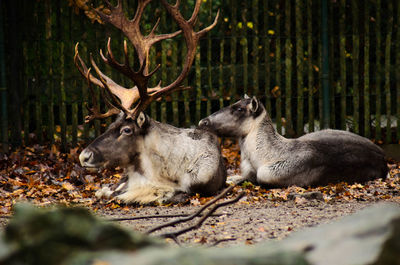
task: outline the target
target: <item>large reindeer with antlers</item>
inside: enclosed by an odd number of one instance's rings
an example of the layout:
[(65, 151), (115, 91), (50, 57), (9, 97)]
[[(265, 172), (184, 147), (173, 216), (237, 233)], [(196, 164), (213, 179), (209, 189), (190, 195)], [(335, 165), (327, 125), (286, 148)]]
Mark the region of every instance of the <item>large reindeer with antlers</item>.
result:
[[(112, 5), (109, 1), (104, 1), (110, 10), (109, 15), (96, 10), (102, 20), (111, 24), (122, 31), (134, 46), (139, 63), (139, 70), (135, 71), (130, 67), (127, 44), (125, 40), (124, 45), (125, 63), (117, 62), (111, 50), (110, 38), (108, 40), (106, 57), (100, 49), (100, 54), (103, 61), (129, 78), (136, 85), (131, 88), (123, 88), (102, 72), (91, 57), (91, 64), (98, 77), (94, 77), (79, 55), (78, 44), (76, 44), (74, 61), (81, 74), (87, 79), (90, 90), (93, 94), (92, 84), (99, 86), (102, 90), (102, 94), (109, 109), (106, 113), (101, 113), (98, 104), (93, 95), (93, 106), (89, 109), (91, 113), (86, 118), (86, 122), (96, 118), (104, 118), (118, 114), (116, 121), (110, 125), (106, 132), (93, 141), (89, 146), (82, 151), (79, 158), (82, 166), (95, 168), (120, 166), (125, 169), (125, 176), (120, 183), (112, 188), (106, 187), (97, 192), (96, 196), (103, 196), (114, 197), (127, 203), (134, 202), (142, 203), (175, 201), (180, 201), (185, 198), (185, 194), (195, 193), (212, 194), (216, 192), (225, 184), (226, 174), (216, 135), (197, 129), (183, 129), (160, 123), (152, 119), (143, 112), (151, 102), (165, 95), (182, 88), (181, 83), (187, 75), (194, 59), (196, 48), (200, 38), (213, 28), (217, 22), (219, 12), (211, 25), (197, 32), (194, 29), (202, 0), (196, 1), (193, 13), (189, 20), (185, 19), (179, 11), (180, 0), (173, 5), (164, 0), (160, 1), (180, 29), (173, 33), (157, 35), (155, 32), (160, 20), (159, 19), (149, 34), (145, 37), (141, 32), (139, 23), (145, 8), (152, 0), (139, 0), (134, 18), (130, 20), (125, 17), (121, 1), (118, 0), (117, 6)], [(181, 72), (173, 82), (163, 87), (161, 80), (155, 88), (149, 88), (149, 81), (160, 66), (149, 72), (149, 51), (152, 45), (160, 41), (177, 36), (182, 33), (188, 51)]]

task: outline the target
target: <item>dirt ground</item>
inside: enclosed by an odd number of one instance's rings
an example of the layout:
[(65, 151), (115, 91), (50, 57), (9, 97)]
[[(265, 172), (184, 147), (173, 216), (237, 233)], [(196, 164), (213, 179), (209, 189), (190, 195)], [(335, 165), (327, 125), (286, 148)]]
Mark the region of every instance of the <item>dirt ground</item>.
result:
[[(199, 229), (180, 235), (175, 242), (170, 239), (165, 240), (172, 244), (179, 244), (183, 246), (203, 245), (208, 246), (216, 245), (221, 246), (244, 244), (255, 244), (267, 240), (281, 240), (295, 231), (325, 223), (329, 223), (356, 212), (364, 208), (383, 201), (400, 204), (400, 190), (396, 187), (385, 189), (385, 196), (376, 196), (366, 191), (367, 196), (362, 196), (357, 199), (344, 196), (345, 192), (335, 193), (329, 201), (326, 191), (309, 191), (294, 187), (287, 189), (278, 189), (269, 193), (277, 195), (274, 200), (269, 196), (263, 199), (254, 201), (261, 192), (265, 192), (262, 188), (255, 186), (245, 188), (237, 188), (230, 197), (242, 190), (246, 191), (247, 195), (238, 202), (217, 210), (216, 215), (208, 218)], [(124, 217), (128, 218), (132, 217), (183, 214), (193, 213), (199, 209), (202, 205), (194, 206), (192, 201), (190, 205), (172, 206), (142, 206), (138, 208), (126, 207), (112, 210), (108, 209), (99, 211), (96, 213), (107, 219), (120, 218)], [(177, 218), (150, 218), (136, 220), (116, 221), (127, 228), (145, 233), (152, 228)], [(193, 224), (199, 219), (194, 219), (193, 221), (166, 228), (151, 235), (157, 235), (167, 232), (176, 231)], [(318, 196), (302, 196), (306, 194), (310, 194)], [(372, 187), (375, 183), (368, 187)]]

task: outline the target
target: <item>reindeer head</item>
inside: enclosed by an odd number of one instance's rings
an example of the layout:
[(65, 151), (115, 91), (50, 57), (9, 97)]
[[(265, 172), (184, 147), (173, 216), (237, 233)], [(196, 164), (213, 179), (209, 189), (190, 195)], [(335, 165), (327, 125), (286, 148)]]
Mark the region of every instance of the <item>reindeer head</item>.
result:
[(237, 102), (214, 113), (208, 117), (203, 119), (199, 123), (199, 127), (204, 129), (213, 131), (215, 133), (220, 136), (227, 137), (243, 137), (249, 133), (254, 123), (254, 121), (265, 109), (256, 97), (251, 98), (245, 95), (245, 97)]
[[(97, 75), (97, 78), (91, 75), (91, 69), (87, 67), (79, 55), (78, 44), (76, 45), (74, 60), (78, 69), (87, 80), (92, 96), (92, 107), (88, 108), (91, 114), (86, 117), (86, 123), (96, 118), (104, 118), (121, 113), (117, 120), (108, 129), (104, 134), (99, 137), (81, 153), (80, 160), (83, 166), (96, 167), (108, 165), (117, 166), (123, 166), (134, 158), (138, 152), (134, 150), (137, 144), (133, 142), (139, 140), (147, 130), (146, 125), (149, 119), (143, 112), (151, 102), (174, 91), (185, 88), (180, 85), (186, 77), (194, 60), (196, 48), (200, 38), (213, 28), (217, 23), (219, 12), (211, 25), (197, 32), (194, 29), (202, 0), (196, 0), (194, 11), (190, 19), (186, 20), (179, 11), (180, 1), (176, 1), (175, 5), (171, 5), (165, 0), (160, 1), (180, 29), (173, 33), (157, 35), (155, 32), (159, 24), (160, 18), (146, 37), (141, 32), (139, 23), (145, 8), (152, 0), (139, 0), (134, 18), (130, 21), (124, 14), (122, 2), (118, 0), (116, 6), (105, 0), (111, 14), (106, 14), (95, 10), (102, 20), (111, 24), (122, 31), (134, 46), (139, 63), (139, 69), (136, 71), (131, 68), (129, 61), (128, 50), (126, 40), (124, 44), (125, 63), (117, 62), (111, 50), (111, 42), (108, 38), (106, 57), (100, 49), (100, 54), (103, 61), (132, 80), (135, 86), (131, 88), (126, 88), (119, 85), (102, 72), (91, 56), (91, 64)], [(163, 87), (160, 81), (156, 87), (150, 88), (148, 84), (150, 79), (159, 68), (160, 64), (149, 73), (149, 51), (154, 44), (160, 41), (177, 36), (182, 33), (187, 48), (187, 52), (181, 72), (173, 82)], [(93, 90), (92, 83), (100, 87), (105, 101), (109, 109), (106, 113), (101, 113)]]
[(118, 166), (123, 167), (134, 164), (137, 157), (141, 150), (143, 138), (147, 133), (149, 126), (149, 117), (142, 112), (137, 116), (136, 120), (126, 119), (126, 114), (121, 112), (115, 122), (110, 125), (106, 132), (97, 138), (87, 147), (83, 150), (79, 157), (82, 166), (94, 168), (110, 167), (114, 167)]

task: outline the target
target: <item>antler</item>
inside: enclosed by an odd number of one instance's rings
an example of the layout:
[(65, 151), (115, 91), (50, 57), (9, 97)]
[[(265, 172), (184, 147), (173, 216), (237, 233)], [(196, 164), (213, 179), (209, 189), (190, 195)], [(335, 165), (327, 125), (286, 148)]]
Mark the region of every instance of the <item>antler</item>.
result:
[[(179, 0), (173, 5), (169, 4), (166, 0), (161, 0), (163, 5), (171, 16), (179, 26), (180, 30), (173, 33), (156, 35), (155, 32), (159, 24), (160, 20), (159, 18), (150, 33), (146, 37), (141, 33), (139, 23), (145, 8), (152, 0), (139, 0), (135, 16), (132, 20), (127, 19), (124, 14), (122, 4), (120, 0), (117, 1), (117, 5), (113, 6), (109, 1), (104, 0), (110, 10), (110, 15), (96, 10), (97, 14), (105, 21), (120, 29), (131, 42), (135, 48), (139, 61), (139, 67), (138, 71), (134, 71), (130, 66), (126, 40), (124, 43), (124, 52), (125, 62), (122, 64), (117, 62), (111, 50), (110, 39), (108, 39), (106, 57), (100, 49), (100, 54), (103, 61), (129, 78), (134, 82), (135, 87), (128, 89), (116, 84), (115, 82), (100, 71), (93, 59), (91, 59), (91, 63), (99, 78), (98, 79), (88, 74), (88, 70), (78, 53), (77, 45), (75, 51), (75, 63), (82, 74), (87, 78), (89, 83), (95, 84), (106, 90), (114, 104), (108, 104), (125, 112), (127, 118), (135, 119), (140, 112), (145, 110), (148, 105), (153, 101), (163, 96), (179, 89), (184, 89), (180, 85), (187, 75), (194, 60), (196, 49), (199, 39), (209, 31), (216, 25), (219, 15), (219, 10), (213, 23), (209, 26), (197, 32), (194, 30), (201, 4), (201, 0), (196, 0), (195, 8), (191, 17), (189, 20), (185, 20), (179, 10), (180, 1)], [(148, 84), (151, 77), (159, 69), (160, 65), (156, 66), (154, 70), (149, 73), (148, 69), (149, 53), (151, 46), (162, 40), (175, 37), (182, 32), (186, 43), (187, 52), (184, 64), (181, 72), (174, 82), (166, 86), (162, 87), (160, 82), (155, 88), (149, 88)], [(105, 114), (92, 116), (97, 117), (106, 115)]]
[[(104, 89), (110, 90), (112, 94), (116, 95), (120, 99), (120, 103), (126, 108), (129, 108), (131, 105), (139, 100), (139, 93), (136, 87), (128, 89), (121, 86), (116, 83), (110, 78), (100, 71), (96, 65), (96, 72), (99, 76), (104, 82), (96, 78), (90, 74), (90, 68), (88, 68), (80, 56), (78, 48), (79, 44), (78, 42), (75, 47), (74, 63), (79, 71), (83, 77), (87, 79), (89, 88), (92, 96), (92, 108), (87, 107), (90, 113), (89, 115), (85, 117), (85, 122), (88, 122), (94, 119), (101, 119), (106, 118), (119, 113), (120, 111), (118, 108), (114, 107), (111, 108), (105, 113), (101, 113), (91, 84), (94, 84)], [(108, 84), (105, 87), (104, 83)], [(104, 92), (101, 93), (104, 95)]]

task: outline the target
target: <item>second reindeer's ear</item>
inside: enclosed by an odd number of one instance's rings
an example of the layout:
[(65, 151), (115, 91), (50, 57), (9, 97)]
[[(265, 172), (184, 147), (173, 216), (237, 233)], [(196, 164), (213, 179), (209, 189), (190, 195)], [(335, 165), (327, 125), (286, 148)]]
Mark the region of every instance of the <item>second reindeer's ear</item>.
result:
[(136, 122), (140, 129), (141, 128), (142, 128), (146, 121), (146, 115), (142, 112), (141, 111), (136, 120)]
[(250, 99), (250, 97), (246, 94), (244, 94), (244, 99)]
[(250, 107), (250, 111), (254, 113), (258, 110), (259, 106), (259, 102), (257, 98), (254, 95), (252, 99), (251, 98)]

